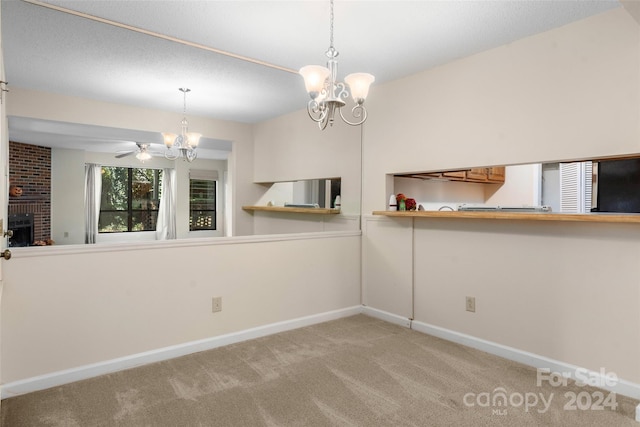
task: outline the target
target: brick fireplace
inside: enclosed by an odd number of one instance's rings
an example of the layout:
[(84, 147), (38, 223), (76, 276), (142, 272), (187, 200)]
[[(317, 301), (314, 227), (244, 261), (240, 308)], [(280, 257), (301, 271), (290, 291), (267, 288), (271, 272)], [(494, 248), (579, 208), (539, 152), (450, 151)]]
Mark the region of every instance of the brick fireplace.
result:
[(9, 196), (8, 215), (8, 229), (14, 230), (14, 237), (9, 240), (9, 246), (29, 246), (37, 242), (45, 242), (50, 239), (51, 233), (51, 148), (9, 141), (9, 167), (10, 185), (21, 188), (22, 196)]

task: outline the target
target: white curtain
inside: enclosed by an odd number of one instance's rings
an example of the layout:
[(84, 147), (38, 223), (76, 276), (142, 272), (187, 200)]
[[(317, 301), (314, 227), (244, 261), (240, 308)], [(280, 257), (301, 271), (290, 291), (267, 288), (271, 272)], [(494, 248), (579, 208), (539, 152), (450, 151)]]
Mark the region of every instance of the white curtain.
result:
[(86, 164), (85, 169), (85, 243), (90, 244), (96, 243), (96, 238), (98, 234), (98, 224), (100, 209), (102, 178), (101, 172), (102, 166), (97, 164)]
[(177, 239), (176, 224), (176, 173), (175, 169), (169, 168), (164, 168), (162, 176), (162, 189), (156, 229), (156, 240)]

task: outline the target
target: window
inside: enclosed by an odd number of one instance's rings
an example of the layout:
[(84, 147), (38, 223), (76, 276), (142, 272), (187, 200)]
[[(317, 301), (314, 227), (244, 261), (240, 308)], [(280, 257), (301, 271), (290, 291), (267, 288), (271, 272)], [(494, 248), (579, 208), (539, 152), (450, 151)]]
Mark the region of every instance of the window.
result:
[(189, 192), (190, 208), (189, 231), (210, 230), (216, 230), (217, 175), (217, 171), (198, 171), (192, 170), (190, 173), (190, 188)]
[(98, 229), (99, 233), (154, 231), (156, 227), (160, 197), (160, 186), (162, 171), (157, 169), (114, 167), (102, 167), (102, 189)]

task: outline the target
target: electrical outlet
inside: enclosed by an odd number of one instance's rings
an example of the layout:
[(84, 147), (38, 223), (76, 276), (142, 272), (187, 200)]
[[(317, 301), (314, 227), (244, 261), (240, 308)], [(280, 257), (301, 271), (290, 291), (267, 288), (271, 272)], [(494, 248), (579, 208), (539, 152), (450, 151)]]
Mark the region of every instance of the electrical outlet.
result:
[(212, 300), (212, 312), (220, 312), (222, 309), (222, 298), (220, 297), (213, 297)]
[(475, 297), (468, 297), (467, 295), (466, 300), (466, 311), (473, 312), (475, 312)]

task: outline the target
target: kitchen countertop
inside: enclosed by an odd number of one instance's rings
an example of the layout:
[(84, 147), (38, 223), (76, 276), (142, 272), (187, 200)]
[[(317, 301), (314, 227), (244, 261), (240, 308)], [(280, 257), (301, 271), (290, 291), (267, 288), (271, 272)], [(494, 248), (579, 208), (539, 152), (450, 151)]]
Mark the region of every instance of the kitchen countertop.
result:
[(392, 217), (435, 218), (470, 219), (515, 220), (534, 221), (562, 221), (585, 222), (620, 223), (640, 223), (640, 214), (628, 213), (588, 213), (584, 214), (562, 213), (530, 212), (479, 211), (372, 211), (373, 215)]

